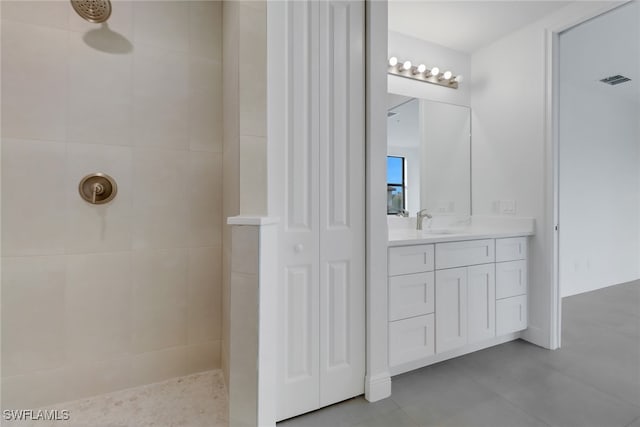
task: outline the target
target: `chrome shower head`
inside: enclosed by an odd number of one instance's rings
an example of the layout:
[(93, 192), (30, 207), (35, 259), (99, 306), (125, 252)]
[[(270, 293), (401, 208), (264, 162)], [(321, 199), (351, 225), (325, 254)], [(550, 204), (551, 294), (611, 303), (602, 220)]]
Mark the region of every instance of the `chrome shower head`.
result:
[(82, 18), (92, 23), (103, 23), (111, 16), (111, 5), (110, 0), (70, 0), (73, 8)]

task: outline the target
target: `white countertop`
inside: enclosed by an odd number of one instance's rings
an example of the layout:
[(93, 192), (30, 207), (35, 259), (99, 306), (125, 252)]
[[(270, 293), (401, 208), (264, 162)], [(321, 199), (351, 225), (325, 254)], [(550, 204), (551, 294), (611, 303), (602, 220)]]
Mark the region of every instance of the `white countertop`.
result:
[(393, 219), (388, 230), (388, 247), (423, 244), (491, 238), (503, 238), (535, 235), (535, 222), (534, 218), (504, 217), (471, 217), (465, 224), (438, 228), (429, 228), (429, 223), (425, 220), (423, 231), (415, 230), (415, 218)]

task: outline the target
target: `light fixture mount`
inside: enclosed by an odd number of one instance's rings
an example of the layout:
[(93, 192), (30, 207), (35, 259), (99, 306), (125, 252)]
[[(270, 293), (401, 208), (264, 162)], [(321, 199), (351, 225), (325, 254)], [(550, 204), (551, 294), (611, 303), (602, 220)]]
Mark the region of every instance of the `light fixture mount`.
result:
[[(462, 75), (456, 75), (449, 71), (441, 73), (439, 67), (432, 67), (431, 69), (427, 69), (424, 65), (420, 64), (419, 66), (411, 65), (413, 62), (406, 60), (400, 61), (395, 57), (391, 57), (388, 64), (388, 74), (411, 79), (423, 82), (437, 85), (453, 89), (458, 89), (460, 81), (462, 83)], [(409, 68), (405, 67), (409, 64)]]

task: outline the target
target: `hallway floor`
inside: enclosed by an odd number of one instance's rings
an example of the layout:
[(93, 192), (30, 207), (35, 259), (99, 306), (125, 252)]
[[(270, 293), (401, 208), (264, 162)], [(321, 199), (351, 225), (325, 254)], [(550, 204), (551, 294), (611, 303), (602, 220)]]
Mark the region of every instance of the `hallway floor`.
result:
[(508, 343), (394, 377), (392, 383), (392, 397), (372, 404), (367, 403), (361, 396), (312, 413), (279, 423), (277, 427), (426, 427), (430, 426), (489, 427), (640, 427), (640, 280), (563, 299), (563, 347), (556, 351), (548, 351), (520, 340)]

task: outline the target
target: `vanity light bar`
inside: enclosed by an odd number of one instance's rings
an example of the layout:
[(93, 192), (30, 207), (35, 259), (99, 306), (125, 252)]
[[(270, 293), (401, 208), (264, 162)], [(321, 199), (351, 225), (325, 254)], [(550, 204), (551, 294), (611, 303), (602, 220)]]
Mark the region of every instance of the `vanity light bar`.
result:
[(454, 89), (458, 89), (459, 84), (463, 79), (463, 75), (455, 75), (450, 71), (441, 72), (438, 67), (427, 68), (424, 64), (414, 65), (409, 61), (399, 61), (397, 57), (390, 57), (388, 61), (388, 74), (399, 76)]

